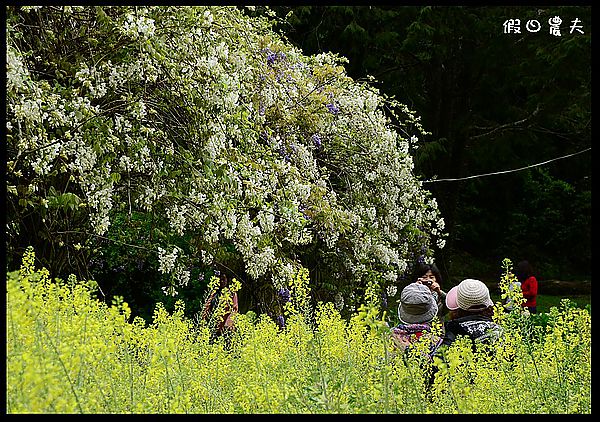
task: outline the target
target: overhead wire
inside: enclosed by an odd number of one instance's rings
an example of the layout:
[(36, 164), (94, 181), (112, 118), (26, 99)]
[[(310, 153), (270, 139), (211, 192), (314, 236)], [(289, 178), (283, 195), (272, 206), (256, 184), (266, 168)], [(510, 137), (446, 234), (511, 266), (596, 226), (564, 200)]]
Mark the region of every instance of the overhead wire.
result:
[(583, 150), (570, 154), (558, 157), (542, 162), (518, 168), (494, 172), (475, 175), (468, 176), (460, 178), (453, 178), (435, 179), (425, 180), (421, 183), (430, 183), (446, 181), (456, 181), (465, 180), (488, 176), (508, 173), (520, 171), (539, 166), (555, 161), (566, 158), (574, 156), (591, 150), (591, 147), (590, 147)]

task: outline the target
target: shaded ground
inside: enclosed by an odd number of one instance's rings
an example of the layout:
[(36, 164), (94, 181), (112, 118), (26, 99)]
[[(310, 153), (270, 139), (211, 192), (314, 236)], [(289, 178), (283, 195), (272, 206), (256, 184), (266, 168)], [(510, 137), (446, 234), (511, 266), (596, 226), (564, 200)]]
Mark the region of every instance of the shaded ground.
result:
[(544, 280), (538, 282), (538, 291), (540, 294), (553, 295), (561, 295), (565, 296), (574, 295), (591, 295), (591, 281), (570, 281), (548, 280)]

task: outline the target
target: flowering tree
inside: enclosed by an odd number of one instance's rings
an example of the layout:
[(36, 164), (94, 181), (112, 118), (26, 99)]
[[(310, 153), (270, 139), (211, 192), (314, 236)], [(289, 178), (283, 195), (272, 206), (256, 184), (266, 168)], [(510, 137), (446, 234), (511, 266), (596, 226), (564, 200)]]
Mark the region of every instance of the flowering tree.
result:
[[(9, 252), (20, 250), (43, 234), (55, 260), (59, 251), (84, 250), (93, 257), (95, 242), (106, 234), (116, 214), (143, 213), (157, 217), (163, 225), (152, 237), (166, 294), (175, 295), (190, 282), (190, 265), (200, 259), (203, 265), (229, 264), (224, 257), (242, 263), (244, 283), (266, 283), (280, 290), (301, 265), (310, 268), (314, 280), (333, 294), (363, 287), (375, 274), (382, 284), (392, 285), (418, 255), (430, 258), (436, 247), (443, 248), (445, 233), (436, 202), (413, 174), (409, 145), (424, 132), (417, 117), (402, 104), (384, 98), (370, 84), (353, 80), (344, 73), (344, 59), (328, 53), (307, 57), (272, 30), (269, 17), (248, 17), (237, 7), (102, 7), (50, 6), (7, 8), (7, 183)], [(401, 117), (401, 127), (392, 126), (384, 107)], [(56, 240), (69, 231), (78, 235), (76, 244)]]

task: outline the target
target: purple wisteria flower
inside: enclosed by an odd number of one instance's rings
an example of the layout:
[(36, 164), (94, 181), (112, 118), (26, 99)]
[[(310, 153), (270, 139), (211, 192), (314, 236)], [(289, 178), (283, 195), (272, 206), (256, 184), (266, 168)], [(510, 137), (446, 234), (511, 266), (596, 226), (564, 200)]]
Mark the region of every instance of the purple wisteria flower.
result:
[(311, 138), (315, 146), (318, 148), (322, 145), (322, 141), (319, 135), (317, 134), (313, 134)]
[(283, 158), (285, 162), (289, 163), (291, 160), (290, 154), (289, 153), (286, 147), (282, 144), (277, 151)]
[(278, 294), (281, 299), (282, 299), (284, 303), (289, 301), (290, 299), (290, 292), (287, 288), (283, 287), (278, 290)]
[(384, 308), (387, 308), (388, 304), (387, 300), (387, 296), (385, 292), (382, 292), (381, 296), (382, 300), (382, 304)]
[(267, 56), (267, 63), (272, 66), (275, 62), (277, 57), (276, 54), (277, 53), (269, 53)]
[(335, 104), (331, 103), (329, 104), (326, 105), (326, 106), (329, 112), (330, 112), (335, 115), (336, 114), (339, 112), (339, 109)]
[(284, 52), (279, 52), (275, 53), (268, 49), (264, 49), (263, 51), (267, 53), (267, 62), (270, 66), (274, 65), (276, 61), (283, 60), (287, 57), (286, 56)]
[(286, 327), (285, 326), (285, 320), (283, 316), (282, 315), (280, 315), (276, 318), (278, 325), (282, 328)]
[(283, 157), (284, 161), (289, 162), (291, 161), (291, 158), (289, 153), (285, 147), (286, 146), (281, 145), (278, 150), (278, 153)]

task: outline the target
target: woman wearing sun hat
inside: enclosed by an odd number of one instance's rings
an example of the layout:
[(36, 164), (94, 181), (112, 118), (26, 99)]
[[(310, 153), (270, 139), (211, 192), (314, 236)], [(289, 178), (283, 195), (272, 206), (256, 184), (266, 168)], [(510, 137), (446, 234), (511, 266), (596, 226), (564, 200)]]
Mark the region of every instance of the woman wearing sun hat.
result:
[(493, 342), (501, 335), (503, 331), (501, 327), (492, 320), (493, 312), (493, 302), (490, 297), (489, 290), (482, 281), (474, 279), (465, 279), (458, 285), (449, 290), (446, 296), (445, 302), (453, 318), (444, 324), (445, 331), (444, 336), (440, 344), (436, 349), (435, 353), (437, 353), (453, 343), (459, 335), (468, 336), (475, 342)]
[(400, 303), (398, 309), (399, 324), (391, 330), (392, 339), (397, 347), (404, 350), (420, 339), (425, 332), (429, 340), (436, 344), (438, 339), (433, 339), (431, 332), (431, 323), (436, 318), (438, 311), (437, 304), (435, 298), (431, 293), (428, 287), (419, 283), (411, 283), (402, 290), (400, 297)]

